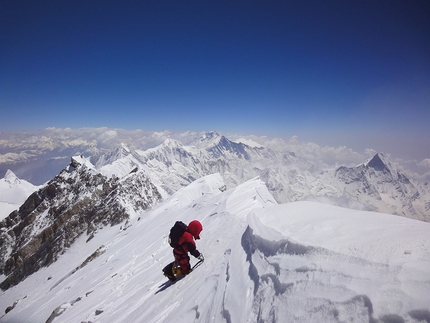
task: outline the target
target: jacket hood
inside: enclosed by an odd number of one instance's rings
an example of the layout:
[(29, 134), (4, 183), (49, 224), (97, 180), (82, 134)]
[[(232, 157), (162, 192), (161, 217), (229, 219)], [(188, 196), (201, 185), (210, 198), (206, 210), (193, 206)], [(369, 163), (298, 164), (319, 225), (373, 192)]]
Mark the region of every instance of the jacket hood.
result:
[(200, 234), (203, 229), (202, 224), (197, 220), (192, 220), (187, 227), (187, 231), (192, 234), (195, 239), (200, 239)]

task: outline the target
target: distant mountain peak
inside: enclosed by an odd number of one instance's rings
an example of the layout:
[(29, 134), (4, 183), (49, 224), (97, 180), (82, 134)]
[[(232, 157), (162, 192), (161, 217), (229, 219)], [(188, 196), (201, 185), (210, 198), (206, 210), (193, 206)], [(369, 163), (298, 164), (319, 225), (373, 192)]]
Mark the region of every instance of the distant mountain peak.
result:
[(221, 156), (225, 156), (226, 153), (230, 153), (234, 155), (239, 158), (249, 160), (250, 156), (246, 150), (247, 145), (242, 143), (237, 143), (230, 140), (224, 136), (218, 136), (212, 143), (212, 145), (208, 146), (206, 149), (213, 157), (218, 158)]
[(214, 148), (212, 147), (218, 146), (222, 146), (241, 145), (241, 146), (245, 145), (244, 143), (240, 142), (236, 142), (232, 141), (223, 135), (218, 135), (217, 133), (217, 136), (213, 136), (210, 141), (210, 144), (206, 147), (209, 147), (206, 149)]
[(18, 178), (9, 168), (6, 172), (6, 174), (4, 176), (5, 181), (10, 182), (8, 183), (12, 183), (19, 179)]
[(222, 136), (218, 133), (215, 131), (211, 131), (213, 132), (208, 132), (203, 134), (200, 139), (200, 143), (202, 143), (208, 146), (215, 145), (220, 141), (223, 136)]
[[(30, 195), (40, 187), (36, 186), (25, 180), (18, 178), (11, 170), (7, 170), (4, 178), (0, 179), (0, 222), (10, 214), (10, 213), (19, 208)], [(0, 246), (2, 243), (0, 241)]]
[(386, 154), (382, 153), (377, 153), (370, 159), (365, 163), (365, 166), (381, 171), (385, 169), (389, 171), (393, 170), (393, 167), (391, 163), (390, 159)]
[(166, 139), (162, 144), (162, 146), (172, 148), (176, 148), (184, 146), (178, 141), (170, 138)]
[(209, 131), (211, 132), (207, 132), (201, 137), (204, 138), (211, 139), (219, 137), (221, 137), (221, 136), (218, 132), (214, 131)]

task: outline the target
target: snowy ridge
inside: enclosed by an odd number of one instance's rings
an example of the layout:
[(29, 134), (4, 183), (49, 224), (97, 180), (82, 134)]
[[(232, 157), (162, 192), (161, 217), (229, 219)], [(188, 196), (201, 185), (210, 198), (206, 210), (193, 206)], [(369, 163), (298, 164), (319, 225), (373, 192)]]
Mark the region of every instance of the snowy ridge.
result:
[[(219, 173), (195, 181), (149, 211), (142, 212), (139, 219), (135, 218), (126, 229), (118, 225), (104, 228), (89, 242), (83, 236), (49, 267), (41, 269), (16, 286), (0, 293), (0, 310), (3, 314), (8, 305), (13, 308), (0, 319), (2, 323), (19, 321), (34, 322), (250, 322), (417, 322), (430, 321), (430, 305), (428, 294), (430, 283), (430, 224), (387, 214), (352, 210), (310, 202), (300, 202), (278, 205), (261, 180), (257, 177), (227, 191)], [(167, 242), (168, 231), (176, 220), (188, 222), (194, 219), (200, 220), (204, 228), (196, 247), (205, 255), (205, 262), (188, 276), (172, 285), (161, 275), (161, 270), (172, 258), (171, 249)]]

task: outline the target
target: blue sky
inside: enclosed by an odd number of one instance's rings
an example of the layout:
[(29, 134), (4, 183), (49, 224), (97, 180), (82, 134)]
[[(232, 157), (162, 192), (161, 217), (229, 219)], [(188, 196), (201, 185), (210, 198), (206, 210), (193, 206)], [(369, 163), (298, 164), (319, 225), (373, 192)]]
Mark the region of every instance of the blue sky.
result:
[(2, 0), (0, 4), (0, 131), (27, 131), (49, 127), (108, 127), (162, 131), (212, 131), (263, 135), (287, 138), (296, 135), (301, 139), (331, 146), (345, 145), (360, 151), (366, 148), (419, 159), (430, 158), (430, 3), (426, 1), (215, 1), (29, 1)]

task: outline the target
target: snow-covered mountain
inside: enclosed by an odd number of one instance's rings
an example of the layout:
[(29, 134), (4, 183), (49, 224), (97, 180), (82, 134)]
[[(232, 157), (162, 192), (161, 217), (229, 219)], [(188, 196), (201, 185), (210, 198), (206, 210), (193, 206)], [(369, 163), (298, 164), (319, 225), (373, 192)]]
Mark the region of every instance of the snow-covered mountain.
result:
[(112, 226), (121, 223), (126, 227), (127, 221), (133, 219), (144, 210), (161, 201), (162, 197), (150, 179), (141, 171), (136, 169), (120, 177), (113, 175), (108, 178), (96, 170), (89, 160), (79, 156), (75, 156), (68, 167), (39, 190), (30, 195), (20, 208), (0, 222), (0, 274), (3, 278), (0, 282), (0, 288), (6, 289), (17, 284), (43, 266), (49, 266), (85, 232), (87, 239), (92, 239), (98, 230), (108, 225)]
[[(196, 180), (149, 210), (140, 210), (125, 223), (100, 226), (94, 236), (85, 232), (76, 238), (50, 266), (41, 268), (18, 284), (0, 293), (0, 322), (146, 322), (332, 322), (415, 323), (430, 322), (430, 224), (393, 215), (348, 209), (307, 201), (283, 204), (278, 204), (262, 181), (258, 177), (226, 190), (226, 184), (220, 174), (212, 174)], [(171, 285), (160, 271), (172, 258), (172, 252), (167, 240), (169, 229), (177, 219), (188, 222), (194, 219), (200, 220), (204, 228), (196, 247), (205, 255), (205, 262), (188, 276)], [(60, 173), (56, 187), (72, 188), (78, 179), (82, 182), (81, 189), (87, 188), (85, 176), (93, 183), (97, 176), (85, 160), (75, 160), (73, 171)], [(79, 196), (69, 192), (72, 201)]]
[(353, 168), (341, 167), (337, 169), (335, 177), (338, 181), (340, 185), (344, 184), (343, 189), (345, 192), (361, 203), (373, 207), (380, 212), (395, 214), (413, 218), (425, 221), (430, 221), (430, 215), (428, 205), (428, 191), (423, 190), (419, 191), (419, 185), (415, 185), (403, 174), (392, 166), (389, 158), (385, 154), (379, 153), (371, 159), (363, 164)]
[(164, 198), (197, 179), (208, 174), (221, 173), (228, 188), (236, 186), (256, 176), (260, 177), (266, 184), (271, 193), (279, 203), (308, 200), (321, 202), (354, 209), (371, 210), (399, 215), (430, 222), (430, 190), (428, 185), (410, 180), (393, 166), (388, 156), (382, 153), (377, 154), (368, 161), (353, 167), (342, 166), (337, 168), (321, 169), (306, 160), (296, 157), (294, 153), (285, 151), (277, 151), (261, 146), (257, 147), (231, 141), (224, 136), (213, 132), (204, 135), (192, 146), (186, 146), (177, 141), (169, 139), (157, 147), (146, 150), (133, 150), (123, 145), (107, 155), (101, 155), (95, 160), (95, 164), (101, 172), (107, 175), (113, 164), (124, 174), (136, 167), (143, 169), (162, 193)]
[[(228, 188), (234, 187), (256, 176), (260, 177), (266, 184), (271, 193), (279, 203), (302, 201), (316, 201), (354, 209), (380, 211), (430, 222), (430, 184), (414, 181), (397, 169), (386, 154), (379, 153), (357, 166), (349, 166), (332, 167), (317, 165), (302, 157), (298, 157), (294, 152), (283, 149), (274, 149), (255, 144), (245, 144), (246, 140), (233, 141), (215, 132), (197, 134), (189, 133), (176, 136), (189, 144), (185, 144), (169, 137), (170, 134), (152, 134), (149, 138), (156, 140), (165, 139), (159, 145), (146, 149), (136, 149), (129, 145), (122, 143), (110, 149), (91, 146), (94, 151), (90, 159), (96, 170), (109, 178), (113, 175), (121, 178), (136, 168), (144, 172), (154, 184), (164, 199), (200, 177), (215, 173), (221, 173)], [(110, 133), (102, 137), (116, 136)]]
[(0, 221), (6, 217), (12, 212), (20, 207), (31, 194), (40, 188), (40, 186), (36, 186), (24, 180), (18, 178), (11, 170), (7, 170), (4, 178), (0, 179)]

